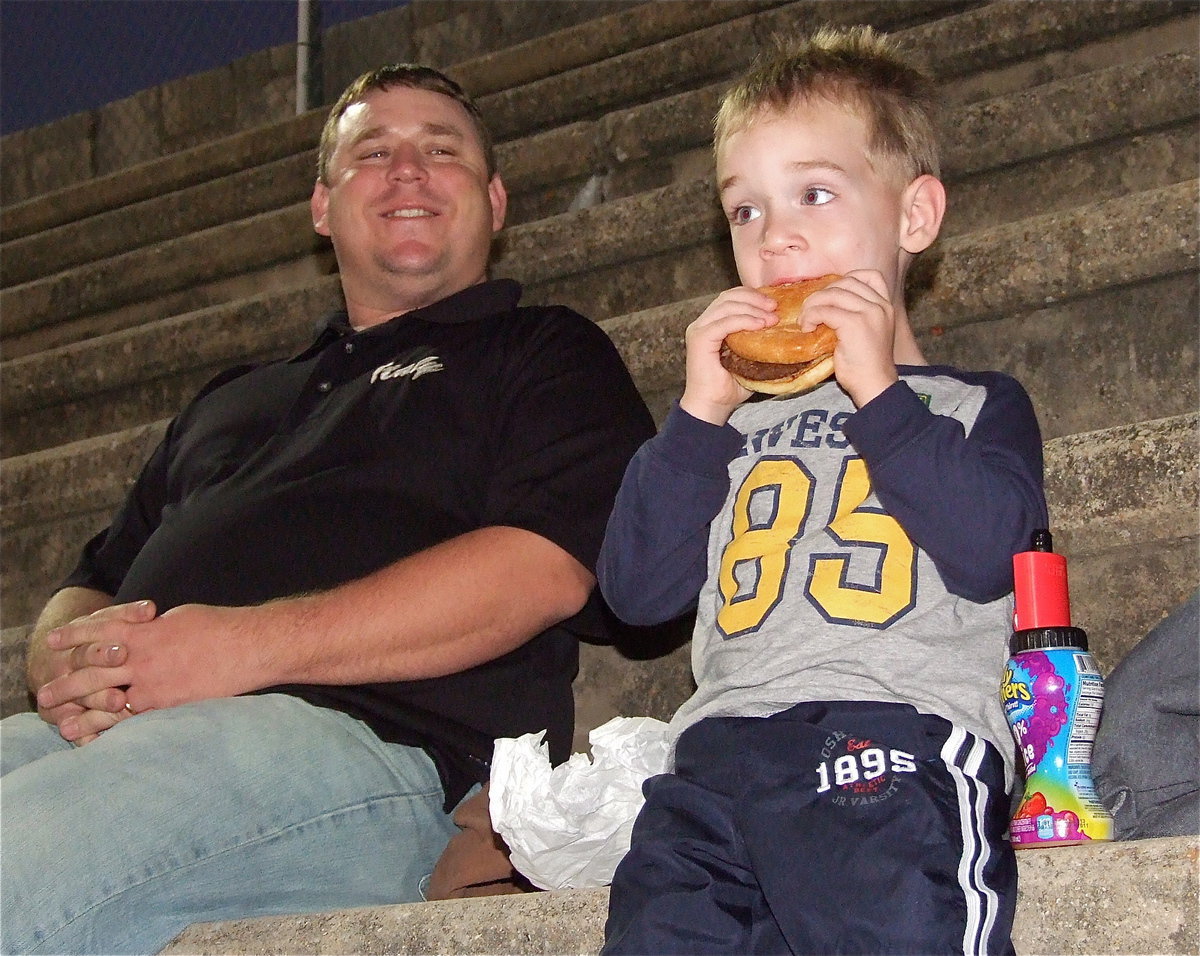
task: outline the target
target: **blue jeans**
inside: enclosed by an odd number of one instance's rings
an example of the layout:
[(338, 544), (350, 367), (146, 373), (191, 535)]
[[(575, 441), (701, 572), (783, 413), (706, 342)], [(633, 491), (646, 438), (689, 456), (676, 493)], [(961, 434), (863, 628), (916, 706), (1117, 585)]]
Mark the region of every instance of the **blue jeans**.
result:
[(206, 701), (129, 717), (85, 747), (73, 748), (34, 713), (17, 714), (0, 722), (0, 889), (3, 953), (157, 953), (190, 923), (420, 900), (421, 885), (456, 828), (443, 809), (444, 793), (433, 762), (421, 749), (383, 742), (355, 718), (281, 694)]

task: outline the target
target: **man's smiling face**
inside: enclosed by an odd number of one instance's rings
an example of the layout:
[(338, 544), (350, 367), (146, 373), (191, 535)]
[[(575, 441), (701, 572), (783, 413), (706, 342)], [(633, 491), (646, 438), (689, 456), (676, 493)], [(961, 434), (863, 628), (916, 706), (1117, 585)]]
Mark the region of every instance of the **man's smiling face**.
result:
[(352, 323), (360, 328), (433, 302), (485, 279), (492, 237), (503, 225), (507, 197), (498, 175), (489, 179), (483, 145), (466, 109), (450, 97), (428, 90), (397, 86), (371, 92), (344, 112), (338, 123), (337, 145), (329, 162), (328, 183), (317, 182), (311, 201), (314, 229), (332, 239)]

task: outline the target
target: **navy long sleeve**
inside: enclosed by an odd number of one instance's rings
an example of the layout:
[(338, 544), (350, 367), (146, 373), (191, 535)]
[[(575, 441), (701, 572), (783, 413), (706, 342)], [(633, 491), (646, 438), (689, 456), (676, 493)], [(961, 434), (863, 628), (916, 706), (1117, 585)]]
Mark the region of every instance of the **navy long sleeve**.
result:
[(609, 520), (597, 567), (598, 586), (610, 607), (625, 623), (641, 625), (657, 624), (679, 616), (693, 606), (707, 573), (708, 526), (723, 505), (729, 488), (727, 464), (741, 449), (745, 438), (729, 425), (718, 427), (695, 418), (674, 404), (660, 433), (642, 445), (629, 464)]
[(988, 396), (968, 437), (957, 420), (930, 412), (907, 384), (898, 382), (845, 421), (845, 433), (868, 466), (873, 488), (888, 513), (895, 517), (915, 544), (929, 553), (950, 592), (980, 603), (997, 599), (1012, 589), (1012, 554), (1028, 549), (1033, 529), (1049, 526), (1042, 488), (1043, 465), (1042, 442), (1031, 402), (1016, 380), (998, 373), (957, 374), (960, 379), (986, 386)]

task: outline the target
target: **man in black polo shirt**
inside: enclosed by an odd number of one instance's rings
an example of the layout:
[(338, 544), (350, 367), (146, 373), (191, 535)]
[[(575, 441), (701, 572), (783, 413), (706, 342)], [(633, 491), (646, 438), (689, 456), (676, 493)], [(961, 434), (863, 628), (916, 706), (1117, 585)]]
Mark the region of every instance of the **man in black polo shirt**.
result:
[(517, 283), (486, 279), (490, 240), (503, 224), (506, 197), (477, 108), (452, 81), (424, 67), (395, 67), (364, 76), (343, 94), (324, 130), (312, 209), (315, 230), (333, 239), (347, 308), (327, 321), (310, 347), (290, 360), (231, 370), (211, 381), (173, 423), (110, 526), (88, 543), (76, 569), (47, 605), (30, 640), (29, 679), (39, 710), (3, 721), (3, 939), (5, 952), (144, 952), (158, 950), (190, 922), (413, 900), (454, 828), (449, 813), (487, 776), (493, 738), (546, 730), (553, 757), (566, 758), (571, 736), (578, 637), (603, 634), (591, 570), (624, 464), (654, 427), (613, 346), (595, 324), (563, 307), (520, 307)]

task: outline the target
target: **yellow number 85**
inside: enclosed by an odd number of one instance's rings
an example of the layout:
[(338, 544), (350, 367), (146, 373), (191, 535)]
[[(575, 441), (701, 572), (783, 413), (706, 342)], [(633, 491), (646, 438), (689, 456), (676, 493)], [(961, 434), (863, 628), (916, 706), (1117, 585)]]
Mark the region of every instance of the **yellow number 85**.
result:
[[(828, 621), (884, 628), (912, 608), (916, 587), (916, 549), (892, 516), (876, 511), (860, 509), (872, 490), (863, 459), (850, 456), (843, 464), (827, 529), (835, 545), (830, 550), (812, 554), (803, 590), (808, 600)], [(811, 515), (814, 479), (799, 461), (788, 458), (760, 460), (747, 475), (737, 493), (733, 508), (733, 537), (723, 553), (718, 577), (722, 604), (717, 616), (718, 627), (729, 638), (756, 631), (782, 598), (793, 544), (802, 534)], [(846, 576), (853, 551), (870, 550), (876, 555), (876, 579), (870, 584), (852, 584)], [(753, 586), (748, 590), (739, 583), (738, 572), (753, 574)], [(754, 501), (768, 515), (756, 521), (751, 513)]]

